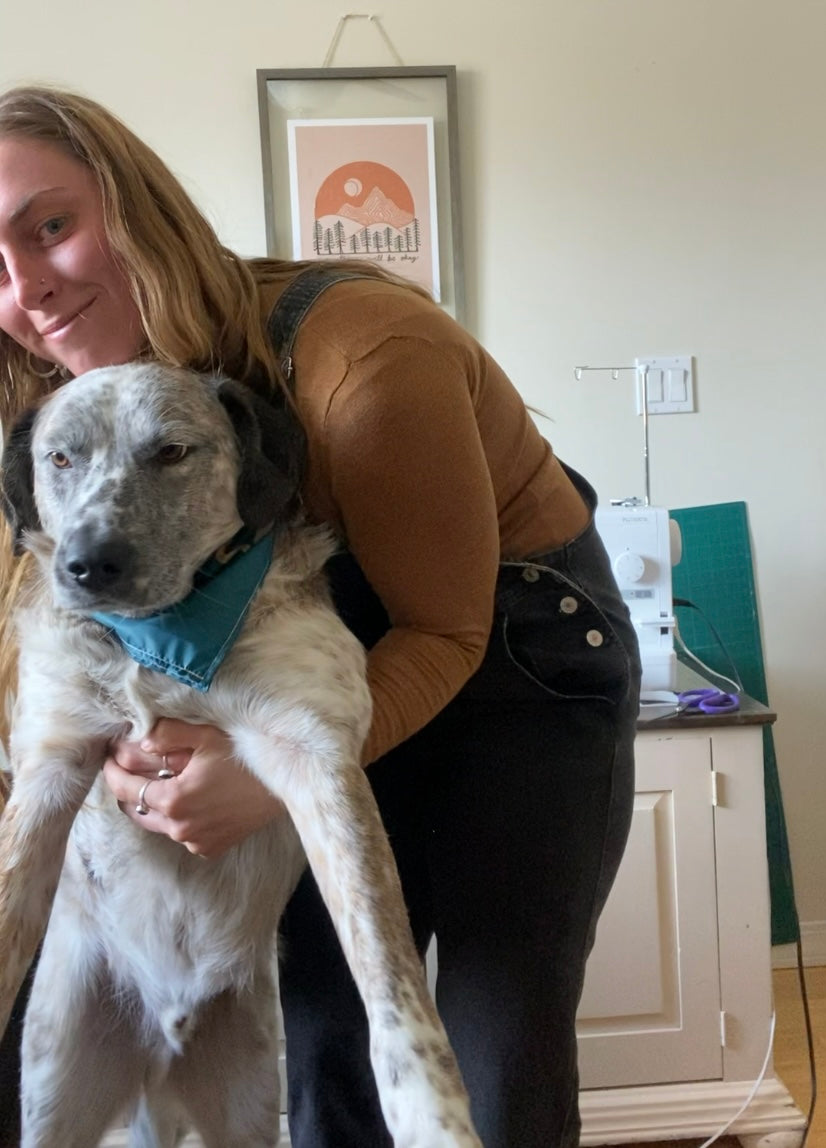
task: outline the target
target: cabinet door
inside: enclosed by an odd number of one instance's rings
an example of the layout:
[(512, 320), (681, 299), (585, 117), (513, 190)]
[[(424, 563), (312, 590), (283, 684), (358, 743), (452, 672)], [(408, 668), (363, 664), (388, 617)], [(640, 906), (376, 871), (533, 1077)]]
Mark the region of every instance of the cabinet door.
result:
[(633, 823), (625, 856), (598, 928), (578, 1016), (581, 1087), (592, 1088), (722, 1078), (722, 1061), (711, 742), (698, 731), (697, 736), (642, 734), (636, 742), (637, 776)]

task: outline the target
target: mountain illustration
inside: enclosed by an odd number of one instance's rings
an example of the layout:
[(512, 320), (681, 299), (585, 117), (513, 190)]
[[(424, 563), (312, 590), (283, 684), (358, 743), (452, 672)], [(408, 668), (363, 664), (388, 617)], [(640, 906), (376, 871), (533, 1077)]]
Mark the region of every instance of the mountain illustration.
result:
[(345, 202), (337, 210), (336, 214), (342, 218), (351, 220), (365, 227), (377, 224), (387, 224), (401, 231), (414, 220), (414, 214), (398, 207), (394, 201), (383, 193), (379, 187), (375, 185), (359, 206)]

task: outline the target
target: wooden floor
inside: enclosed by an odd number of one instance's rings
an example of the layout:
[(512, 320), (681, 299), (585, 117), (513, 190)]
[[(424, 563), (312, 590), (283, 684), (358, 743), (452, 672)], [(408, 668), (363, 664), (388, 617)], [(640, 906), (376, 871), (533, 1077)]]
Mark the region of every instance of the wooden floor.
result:
[[(775, 1071), (789, 1090), (798, 1106), (807, 1113), (810, 1101), (810, 1074), (798, 974), (796, 969), (783, 969), (774, 971), (775, 1006), (777, 1015), (774, 1058)], [(805, 979), (814, 1037), (815, 1060), (820, 1096), (807, 1141), (807, 1148), (826, 1148), (826, 966), (805, 968)]]

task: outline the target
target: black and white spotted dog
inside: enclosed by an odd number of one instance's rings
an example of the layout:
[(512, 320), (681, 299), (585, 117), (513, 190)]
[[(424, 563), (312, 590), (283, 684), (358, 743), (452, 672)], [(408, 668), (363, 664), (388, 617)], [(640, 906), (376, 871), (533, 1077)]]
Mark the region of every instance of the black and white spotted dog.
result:
[[(319, 884), (368, 1012), (373, 1066), (383, 1110), (397, 1148), (479, 1148), (455, 1060), (430, 1000), (409, 931), (393, 860), (359, 758), (371, 714), (362, 649), (331, 608), (322, 571), (332, 547), (325, 531), (288, 524), (300, 477), (301, 439), (286, 416), (236, 384), (146, 363), (93, 371), (68, 383), (11, 431), (3, 455), (2, 499), (19, 547), (33, 552), (39, 576), (18, 618), (21, 654), (11, 747), (13, 791), (0, 823), (0, 1031), (44, 930), (45, 939), (26, 1019), (23, 1049), (23, 1148), (93, 1148), (120, 1113), (131, 1112), (132, 1148), (172, 1148), (191, 1124), (210, 1148), (268, 1148), (278, 1143), (277, 1026), (272, 958), (278, 919), (307, 858)], [(215, 861), (201, 859), (162, 835), (145, 832), (121, 812), (99, 773), (110, 742), (144, 736), (160, 715), (226, 730), (236, 757), (285, 803), (288, 814)], [(111, 618), (173, 617), (181, 602), (221, 608), (218, 581), (199, 581), (211, 559), (247, 529), (246, 556), (273, 522), (280, 527), (237, 636), (207, 689), (154, 667), (130, 655)]]

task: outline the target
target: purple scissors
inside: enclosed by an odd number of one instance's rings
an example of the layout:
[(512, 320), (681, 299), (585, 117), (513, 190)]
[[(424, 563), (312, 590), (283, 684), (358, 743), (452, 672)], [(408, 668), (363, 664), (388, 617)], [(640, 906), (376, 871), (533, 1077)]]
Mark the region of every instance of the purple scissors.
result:
[(681, 711), (697, 711), (713, 715), (733, 712), (739, 709), (740, 703), (738, 695), (724, 692), (715, 688), (700, 688), (684, 691), (678, 694), (678, 703)]

